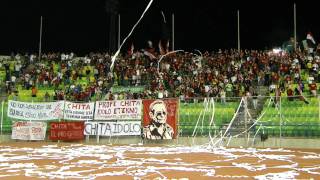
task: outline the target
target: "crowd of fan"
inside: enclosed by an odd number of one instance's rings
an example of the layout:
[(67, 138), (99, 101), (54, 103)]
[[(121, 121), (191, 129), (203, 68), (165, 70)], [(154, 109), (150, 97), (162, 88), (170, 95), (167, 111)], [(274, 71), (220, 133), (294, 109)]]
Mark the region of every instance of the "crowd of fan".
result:
[[(179, 97), (181, 100), (200, 97), (236, 97), (248, 95), (257, 96), (255, 88), (258, 84), (270, 87), (270, 92), (285, 93), (289, 96), (300, 95), (306, 85), (310, 86), (310, 93), (315, 96), (317, 92), (316, 82), (320, 83), (320, 75), (319, 71), (320, 59), (318, 52), (311, 54), (299, 51), (294, 53), (275, 53), (267, 51), (244, 50), (239, 53), (235, 50), (221, 50), (213, 52), (198, 53), (178, 52), (164, 57), (158, 65), (161, 55), (153, 49), (147, 49), (121, 55), (116, 59), (114, 70), (110, 71), (111, 57), (108, 53), (91, 53), (84, 57), (78, 58), (72, 53), (51, 53), (43, 54), (40, 61), (36, 55), (20, 54), (12, 55), (11, 60), (14, 60), (14, 69), (11, 70), (7, 61), (0, 62), (5, 70), (6, 89), (8, 94), (16, 93), (19, 85), (24, 89), (30, 89), (33, 97), (37, 96), (37, 87), (51, 88), (55, 90), (54, 100), (90, 101), (94, 96), (96, 100), (131, 99), (146, 98), (160, 98)], [(138, 93), (129, 92), (111, 93), (110, 87), (117, 86), (145, 86), (145, 91)], [(308, 74), (307, 84), (302, 79), (302, 70)], [(86, 79), (86, 85), (78, 83), (77, 79)], [(295, 90), (292, 84), (298, 84), (298, 89)], [(48, 101), (48, 92), (44, 97)]]

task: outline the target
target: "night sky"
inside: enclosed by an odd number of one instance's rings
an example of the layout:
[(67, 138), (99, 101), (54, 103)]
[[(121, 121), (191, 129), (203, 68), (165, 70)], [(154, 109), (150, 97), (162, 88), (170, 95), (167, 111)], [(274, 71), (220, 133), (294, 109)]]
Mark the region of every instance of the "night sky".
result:
[[(133, 43), (137, 49), (145, 48), (147, 40), (151, 40), (156, 44), (164, 35), (162, 25), (162, 17), (160, 12), (163, 11), (167, 19), (168, 37), (171, 33), (171, 14), (175, 13), (175, 49), (191, 50), (195, 49), (206, 50), (215, 50), (219, 48), (228, 49), (237, 47), (237, 9), (240, 9), (241, 43), (242, 48), (257, 49), (264, 49), (279, 46), (293, 35), (293, 1), (242, 1), (226, 0), (220, 1), (206, 0), (154, 0), (153, 4), (124, 47), (124, 51)], [(106, 0), (80, 0), (76, 1), (70, 0), (44, 0), (40, 1), (26, 0), (0, 0), (0, 20), (1, 24), (0, 33), (0, 54), (5, 55), (15, 52), (38, 52), (40, 16), (43, 15), (43, 37), (42, 48), (44, 52), (55, 51), (74, 52), (78, 55), (82, 55), (91, 51), (104, 51), (108, 49), (110, 16), (106, 11)], [(297, 1), (297, 28), (298, 40), (304, 39), (308, 31), (312, 32), (316, 41), (320, 40), (319, 6), (312, 1)], [(126, 36), (145, 8), (149, 0), (119, 0), (118, 12), (121, 16), (121, 35), (122, 39)]]

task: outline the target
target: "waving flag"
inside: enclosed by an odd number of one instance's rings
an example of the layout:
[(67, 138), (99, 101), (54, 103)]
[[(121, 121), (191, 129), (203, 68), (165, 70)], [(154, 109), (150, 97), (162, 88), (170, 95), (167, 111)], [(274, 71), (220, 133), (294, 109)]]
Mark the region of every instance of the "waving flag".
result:
[(132, 42), (130, 49), (129, 47), (128, 53), (130, 56), (133, 55), (134, 51), (134, 44)]
[[(307, 40), (311, 43), (315, 45), (316, 43), (316, 42), (313, 37), (311, 33), (309, 32), (307, 35)], [(309, 44), (309, 43), (308, 42), (308, 44)]]
[(306, 43), (308, 48), (308, 52), (311, 54), (313, 53), (315, 48), (316, 48), (316, 43), (314, 39), (312, 34), (311, 33), (310, 31), (307, 35), (306, 39)]
[(160, 54), (162, 55), (166, 54), (166, 50), (163, 48), (161, 40), (160, 40), (158, 44)]

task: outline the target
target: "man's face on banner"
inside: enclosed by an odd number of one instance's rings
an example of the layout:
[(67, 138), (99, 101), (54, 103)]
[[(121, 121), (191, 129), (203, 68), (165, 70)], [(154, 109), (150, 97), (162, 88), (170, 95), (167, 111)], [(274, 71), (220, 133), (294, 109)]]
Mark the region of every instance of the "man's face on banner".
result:
[(149, 114), (151, 119), (157, 123), (162, 123), (160, 124), (166, 123), (167, 116), (167, 112), (166, 107), (164, 103), (158, 103), (154, 105), (153, 106), (150, 110), (150, 113)]

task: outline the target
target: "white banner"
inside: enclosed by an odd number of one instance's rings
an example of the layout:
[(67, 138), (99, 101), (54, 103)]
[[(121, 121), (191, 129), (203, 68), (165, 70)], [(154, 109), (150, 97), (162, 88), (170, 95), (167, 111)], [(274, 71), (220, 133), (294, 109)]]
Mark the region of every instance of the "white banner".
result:
[(35, 122), (23, 121), (19, 121), (12, 124), (12, 134), (11, 138), (13, 139), (26, 140), (44, 140), (46, 135), (46, 130), (47, 124), (44, 122)]
[(90, 121), (92, 122), (86, 122), (85, 125), (84, 134), (87, 135), (97, 135), (97, 131), (99, 136), (125, 136), (140, 135), (141, 133), (141, 121), (122, 121), (114, 122), (110, 121), (98, 122), (94, 122)]
[(46, 103), (31, 103), (15, 101), (9, 100), (8, 105), (8, 117), (25, 120), (53, 120), (62, 118), (64, 103), (63, 101), (54, 102)]
[(142, 107), (142, 100), (117, 100), (113, 101), (98, 101), (96, 102), (95, 111), (95, 120), (115, 120), (134, 119), (141, 119), (142, 113), (141, 109)]
[(66, 101), (65, 104), (64, 119), (67, 120), (93, 120), (94, 107), (94, 103), (75, 103)]

